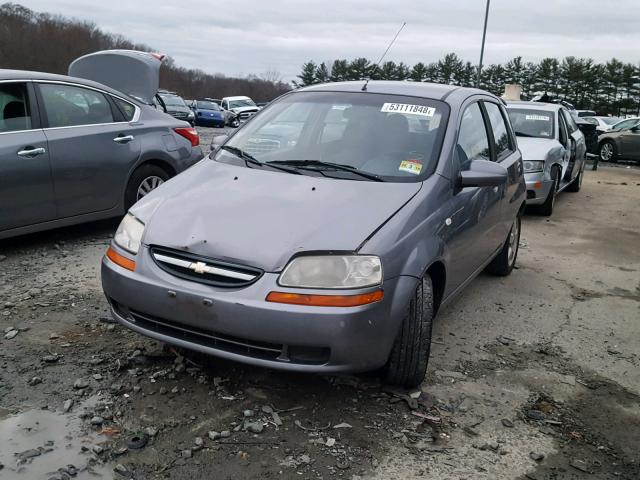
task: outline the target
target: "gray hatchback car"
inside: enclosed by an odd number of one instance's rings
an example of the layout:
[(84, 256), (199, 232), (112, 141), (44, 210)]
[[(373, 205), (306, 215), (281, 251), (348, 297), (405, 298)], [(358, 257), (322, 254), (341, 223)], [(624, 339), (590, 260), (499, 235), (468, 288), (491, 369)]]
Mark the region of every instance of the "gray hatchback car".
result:
[(268, 106), (195, 167), (158, 188), (134, 206), (119, 227), (102, 263), (102, 284), (116, 320), (132, 330), (170, 344), (256, 365), (306, 372), (356, 372), (380, 369), (387, 382), (411, 386), (421, 383), (428, 364), (433, 316), (484, 268), (498, 275), (509, 275), (516, 259), (525, 194), (522, 159), (502, 101), (484, 91), (443, 85), (402, 82), (349, 82), (313, 86), (288, 93)]
[[(158, 89), (160, 59), (146, 53), (117, 51), (94, 54), (77, 60), (71, 67), (75, 77), (24, 71), (0, 70), (0, 238), (12, 236), (121, 215), (134, 203), (164, 181), (188, 168), (203, 157), (197, 133), (188, 123), (177, 120), (147, 104)], [(111, 85), (118, 84), (118, 90), (85, 78), (103, 79)]]

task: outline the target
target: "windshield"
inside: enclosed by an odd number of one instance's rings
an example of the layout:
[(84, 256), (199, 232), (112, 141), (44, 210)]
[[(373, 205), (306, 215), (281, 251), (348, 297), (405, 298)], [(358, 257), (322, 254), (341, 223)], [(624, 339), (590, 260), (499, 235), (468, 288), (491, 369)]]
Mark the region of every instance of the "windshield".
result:
[(553, 111), (530, 109), (508, 107), (507, 110), (513, 129), (517, 136), (527, 137), (546, 138), (550, 139), (554, 138), (554, 119), (555, 115)]
[(221, 109), (219, 107), (216, 103), (208, 101), (198, 101), (197, 100), (196, 105), (198, 109), (207, 110), (213, 110), (217, 111)]
[(229, 103), (229, 108), (234, 108), (252, 106), (256, 106), (252, 99), (246, 98), (248, 99), (242, 99), (230, 100)]
[[(226, 145), (241, 150), (260, 162), (277, 162), (281, 165), (287, 162), (303, 174), (318, 175), (320, 167), (324, 176), (363, 180), (372, 179), (348, 170), (369, 174), (386, 181), (420, 181), (434, 172), (438, 158), (450, 108), (443, 102), (422, 98), (363, 93), (329, 92), (301, 92), (287, 95), (264, 110), (231, 138)], [(239, 164), (245, 164), (228, 151), (219, 151), (215, 160)], [(329, 163), (343, 167), (338, 171), (330, 171)], [(307, 161), (305, 168), (300, 165), (300, 161)]]
[(162, 99), (166, 106), (177, 106), (186, 107), (186, 105), (184, 101), (181, 97), (174, 95), (159, 95)]

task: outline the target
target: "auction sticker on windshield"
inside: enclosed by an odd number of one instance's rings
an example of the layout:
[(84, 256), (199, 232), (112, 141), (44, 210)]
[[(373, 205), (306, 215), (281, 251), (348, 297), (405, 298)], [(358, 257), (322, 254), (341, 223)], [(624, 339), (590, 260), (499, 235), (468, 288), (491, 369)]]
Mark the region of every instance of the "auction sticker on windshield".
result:
[(409, 104), (391, 103), (384, 103), (380, 111), (382, 112), (395, 113), (404, 113), (418, 115), (428, 117), (433, 117), (436, 109), (433, 107), (428, 107), (420, 105)]
[(422, 163), (414, 159), (409, 160), (405, 160), (400, 163), (399, 170), (416, 175), (419, 175), (422, 169)]
[(550, 117), (542, 115), (530, 115), (528, 114), (525, 116), (526, 120), (541, 121), (549, 121), (550, 119)]

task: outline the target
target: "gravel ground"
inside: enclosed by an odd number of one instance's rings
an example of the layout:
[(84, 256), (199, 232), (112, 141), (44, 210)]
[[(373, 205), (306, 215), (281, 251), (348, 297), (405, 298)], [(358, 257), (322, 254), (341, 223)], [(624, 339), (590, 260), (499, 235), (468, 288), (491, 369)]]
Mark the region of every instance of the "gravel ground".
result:
[[(111, 323), (99, 282), (99, 263), (118, 220), (95, 223), (1, 241), (0, 252), (0, 479), (128, 478), (141, 479), (257, 478), (364, 479), (640, 479), (640, 274), (640, 170), (602, 166), (597, 173), (587, 170), (582, 192), (561, 194), (552, 218), (527, 215), (524, 220), (518, 268), (508, 279), (481, 275), (435, 321), (432, 360), (422, 388), (410, 392), (382, 387), (374, 376), (329, 376), (292, 374), (256, 368), (172, 350)], [(213, 129), (200, 129), (204, 141)]]

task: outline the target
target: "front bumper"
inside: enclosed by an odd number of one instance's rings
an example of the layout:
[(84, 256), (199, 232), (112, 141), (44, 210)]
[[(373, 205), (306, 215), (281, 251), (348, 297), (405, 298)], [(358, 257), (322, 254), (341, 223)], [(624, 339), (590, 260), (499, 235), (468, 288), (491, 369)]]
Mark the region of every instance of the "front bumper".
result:
[[(143, 247), (136, 257), (136, 271), (132, 272), (119, 267), (105, 257), (102, 263), (102, 285), (115, 317), (121, 324), (139, 333), (170, 344), (212, 355), (255, 365), (279, 369), (310, 372), (354, 372), (372, 370), (385, 364), (409, 301), (415, 290), (418, 279), (404, 276), (385, 281), (383, 301), (358, 307), (310, 307), (266, 302), (265, 298), (270, 291), (297, 291), (280, 287), (276, 283), (278, 273), (266, 273), (254, 284), (238, 289), (218, 288), (178, 278), (160, 269), (151, 258), (148, 248)], [(324, 291), (308, 291), (307, 293), (328, 293)]]
[(527, 192), (527, 196), (526, 203), (529, 205), (535, 205), (544, 203), (553, 185), (553, 179), (549, 178), (544, 172), (537, 172), (535, 173), (525, 173), (525, 177)]

